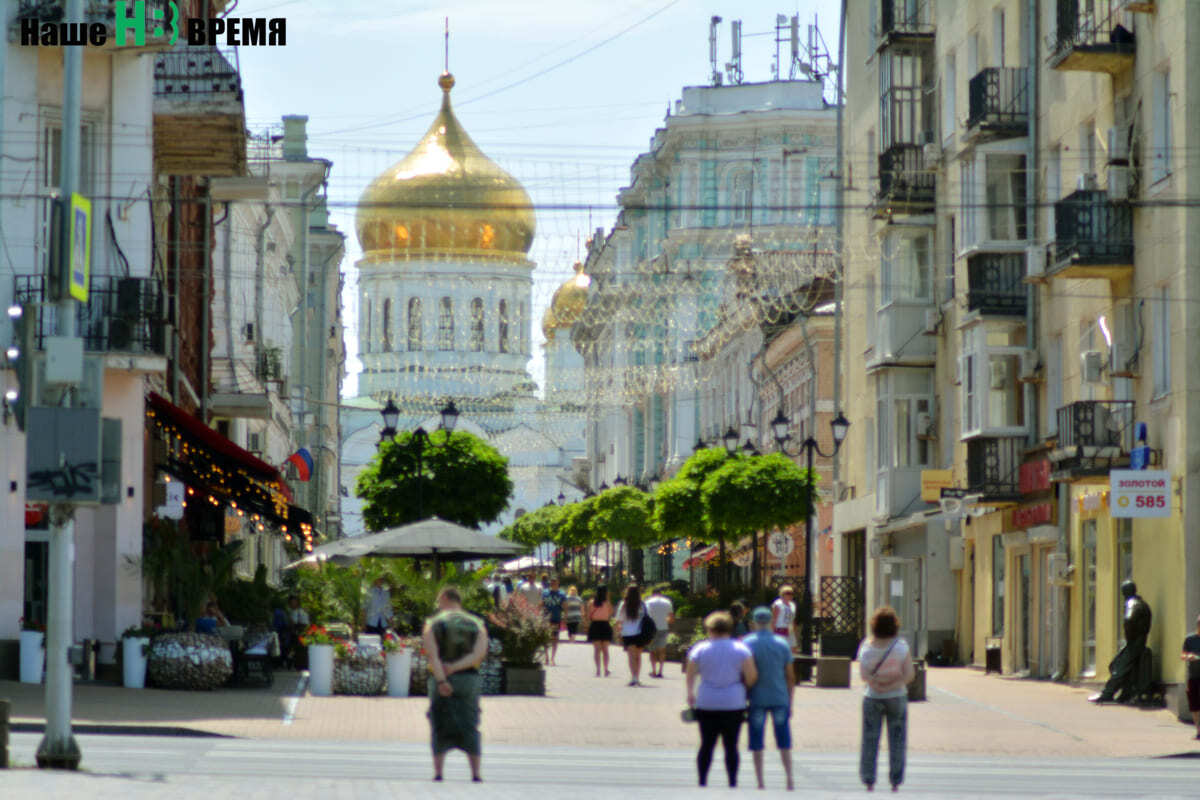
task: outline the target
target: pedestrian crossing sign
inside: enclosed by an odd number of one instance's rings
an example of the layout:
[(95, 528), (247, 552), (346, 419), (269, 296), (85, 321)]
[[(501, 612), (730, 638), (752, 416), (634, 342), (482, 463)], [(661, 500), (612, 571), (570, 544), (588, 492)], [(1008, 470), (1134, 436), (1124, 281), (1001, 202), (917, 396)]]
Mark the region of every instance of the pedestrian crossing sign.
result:
[(80, 302), (87, 302), (90, 279), (90, 263), (91, 219), (92, 209), (90, 201), (78, 193), (71, 193), (68, 204), (68, 252), (69, 256), (67, 282), (69, 295)]

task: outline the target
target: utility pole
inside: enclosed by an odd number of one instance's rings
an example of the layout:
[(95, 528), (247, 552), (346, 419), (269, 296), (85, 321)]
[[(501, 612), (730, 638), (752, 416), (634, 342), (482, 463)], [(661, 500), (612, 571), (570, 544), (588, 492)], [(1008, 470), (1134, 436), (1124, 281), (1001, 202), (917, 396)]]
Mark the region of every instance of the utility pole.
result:
[[(74, 506), (68, 502), (52, 504), (50, 511), (51, 532), (46, 653), (46, 732), (37, 749), (36, 760), (40, 768), (77, 769), (82, 755), (71, 731), (73, 677), (69, 656), (73, 628), (74, 532)], [(81, 94), (83, 46), (62, 47), (64, 65), (63, 76), (62, 139), (60, 194), (61, 207), (58, 246), (59, 263), (50, 265), (50, 270), (58, 275), (47, 284), (58, 286), (56, 315), (59, 337), (76, 339), (76, 303), (67, 287), (71, 265), (72, 251), (70, 244), (74, 221), (67, 213), (79, 185)], [(65, 23), (83, 24), (82, 0), (66, 0)], [(70, 403), (71, 388), (67, 385), (63, 405)]]

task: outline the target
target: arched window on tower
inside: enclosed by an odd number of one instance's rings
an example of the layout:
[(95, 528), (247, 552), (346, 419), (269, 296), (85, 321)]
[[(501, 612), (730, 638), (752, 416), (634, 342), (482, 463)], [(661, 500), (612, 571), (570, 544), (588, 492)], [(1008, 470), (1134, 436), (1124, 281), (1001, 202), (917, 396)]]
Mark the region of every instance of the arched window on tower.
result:
[(484, 326), (484, 308), (482, 299), (477, 297), (471, 301), (471, 321), (470, 350), (473, 352), (482, 352), (484, 348), (485, 329)]
[(363, 313), (362, 328), (362, 348), (364, 353), (371, 353), (371, 337), (372, 333), (371, 318), (371, 300), (365, 295), (362, 304)]
[(408, 303), (407, 350), (412, 351), (418, 351), (423, 348), (422, 335), (422, 311), (420, 298), (412, 297)]
[(498, 352), (505, 353), (509, 352), (509, 313), (507, 300), (501, 299), (498, 306), (499, 325), (498, 326)]
[(385, 298), (382, 305), (381, 330), (382, 328), (382, 352), (391, 352), (392, 348), (391, 341), (391, 298)]
[(438, 321), (438, 349), (445, 351), (454, 351), (454, 332), (453, 303), (451, 297), (444, 296), (440, 299)]

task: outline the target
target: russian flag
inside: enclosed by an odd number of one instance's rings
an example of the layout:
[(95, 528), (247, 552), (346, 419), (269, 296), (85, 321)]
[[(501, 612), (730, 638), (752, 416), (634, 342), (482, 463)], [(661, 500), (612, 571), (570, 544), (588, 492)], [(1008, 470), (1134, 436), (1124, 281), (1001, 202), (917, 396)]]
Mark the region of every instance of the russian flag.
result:
[(311, 454), (306, 448), (300, 448), (297, 452), (288, 457), (285, 463), (293, 464), (297, 470), (299, 481), (306, 482), (310, 480), (314, 464)]

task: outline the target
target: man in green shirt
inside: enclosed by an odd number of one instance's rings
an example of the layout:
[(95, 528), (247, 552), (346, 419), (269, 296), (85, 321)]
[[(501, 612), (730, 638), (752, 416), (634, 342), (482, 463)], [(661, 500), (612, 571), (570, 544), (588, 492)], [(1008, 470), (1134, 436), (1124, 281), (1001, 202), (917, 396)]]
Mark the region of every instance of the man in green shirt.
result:
[(434, 770), (434, 781), (442, 781), (446, 751), (457, 748), (467, 752), (473, 782), (480, 782), (481, 743), (478, 727), (480, 715), (479, 699), (482, 681), (478, 669), (487, 654), (488, 640), (486, 629), (480, 619), (462, 609), (460, 593), (453, 586), (440, 591), (437, 601), (439, 612), (427, 621), (424, 630), (423, 641), (428, 660), (430, 675), (428, 684)]

